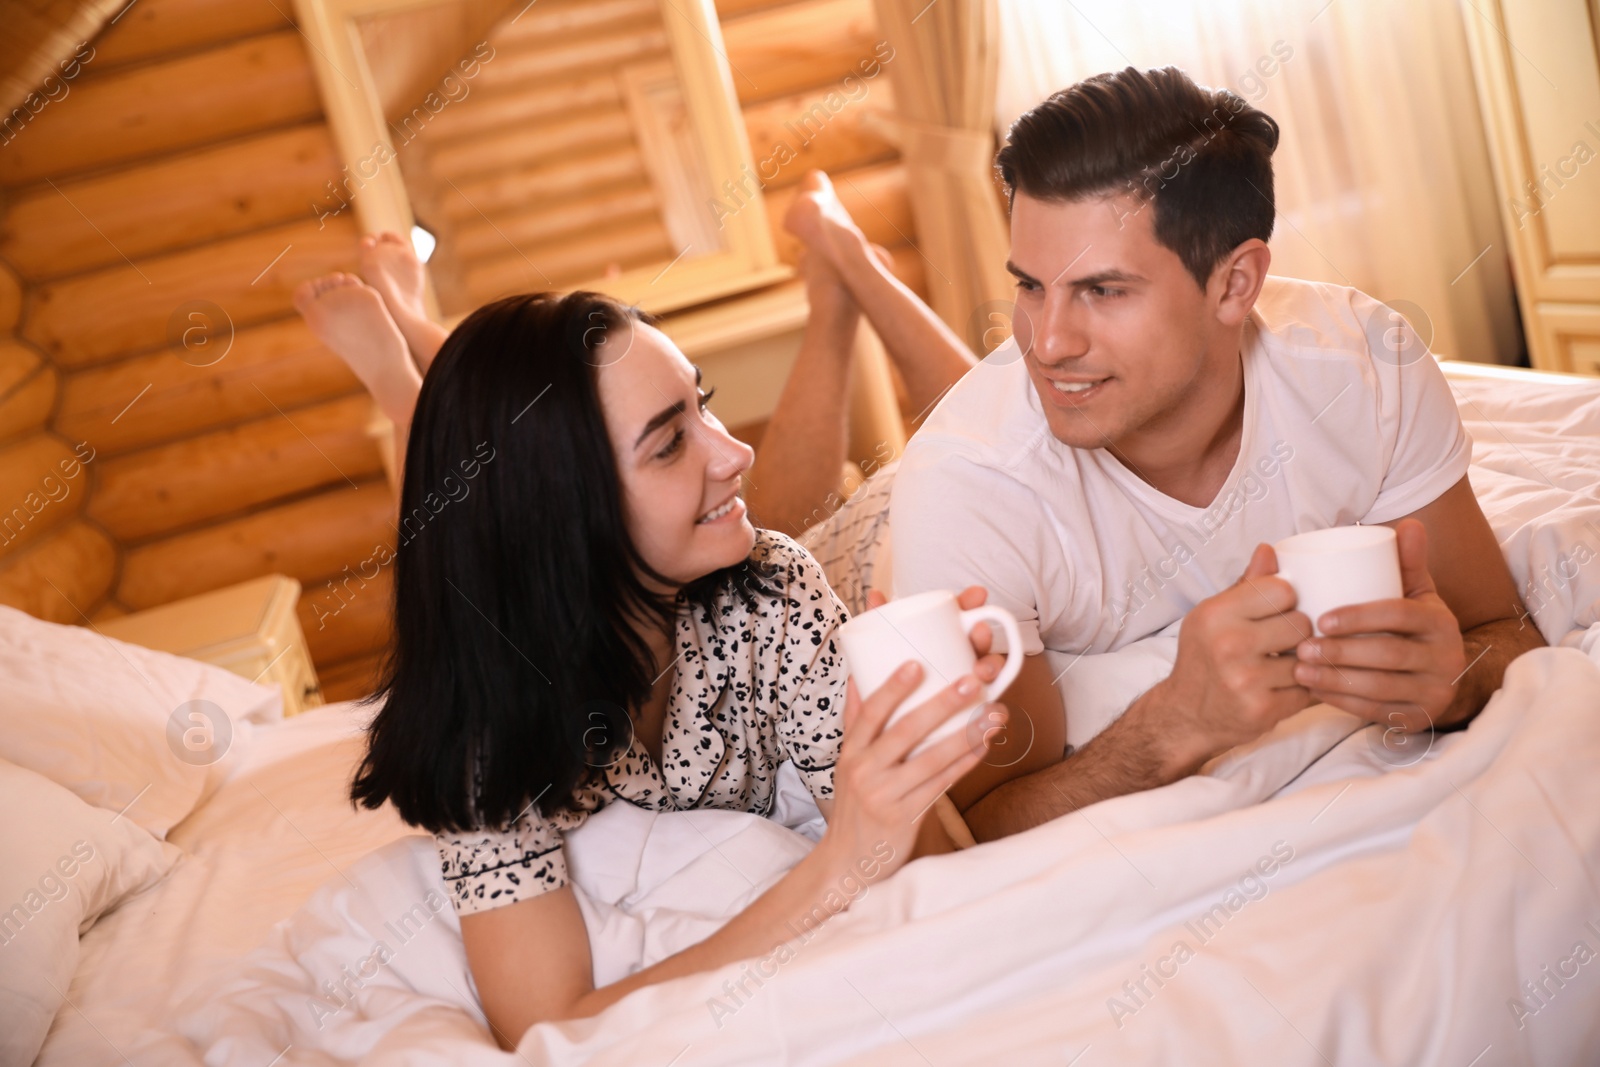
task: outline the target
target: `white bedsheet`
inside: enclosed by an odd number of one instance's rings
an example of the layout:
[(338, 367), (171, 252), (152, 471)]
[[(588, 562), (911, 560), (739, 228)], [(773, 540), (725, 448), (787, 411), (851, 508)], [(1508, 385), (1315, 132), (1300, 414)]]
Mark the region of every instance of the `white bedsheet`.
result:
[[(535, 1027), (512, 1057), (488, 1043), (431, 845), (424, 837), (396, 842), (329, 885), (229, 978), (185, 1007), (178, 1026), (212, 1064), (270, 1062), (419, 1067), (426, 1064), (1064, 1063), (1090, 1049), (1110, 1063), (1465, 1064), (1490, 1049), (1493, 1063), (1584, 1064), (1600, 1046), (1600, 957), (1579, 964), (1574, 945), (1600, 946), (1600, 667), (1572, 649), (1547, 649), (1517, 661), (1502, 691), (1468, 731), (1443, 740), (1411, 768), (1389, 769), (1373, 728), (1325, 706), (1307, 710), (1258, 743), (1227, 756), (1205, 776), (1110, 801), (981, 849), (919, 861), (867, 892), (782, 963), (746, 962), (639, 991), (595, 1019)], [(608, 847), (616, 859), (635, 841), (636, 868), (614, 884), (620, 908), (655, 930), (649, 941), (592, 926), (601, 966), (613, 972), (649, 963), (705, 936), (800, 856), (803, 840), (746, 815), (714, 812), (659, 816), (616, 805)], [(1544, 1002), (1527, 997), (1519, 982), (1544, 979), (1546, 965), (1569, 976)], [(651, 826), (664, 828), (670, 862), (647, 875)], [(344, 968), (360, 979), (313, 1008), (317, 987)], [(432, 897), (441, 908), (425, 920), (414, 906)]]
[(1473, 440), (1473, 460), (1468, 477), (1496, 533), (1522, 595), (1547, 641), (1553, 644), (1600, 621), (1600, 381), (1540, 384), (1451, 375), (1451, 382), (1466, 429)]
[[(67, 993), (70, 1004), (58, 1014), (35, 1067), (85, 1067), (125, 1063), (152, 1030), (168, 1027), (173, 1004), (190, 990), (201, 989), (257, 945), (338, 870), (410, 830), (389, 810), (355, 812), (343, 797), (348, 779), (361, 751), (360, 716), (347, 705), (332, 705), (256, 731), (247, 759), (212, 797), (168, 835), (186, 853), (165, 880), (106, 915), (82, 938), (79, 967)], [(159, 1057), (133, 1060), (141, 1065), (185, 1062)]]

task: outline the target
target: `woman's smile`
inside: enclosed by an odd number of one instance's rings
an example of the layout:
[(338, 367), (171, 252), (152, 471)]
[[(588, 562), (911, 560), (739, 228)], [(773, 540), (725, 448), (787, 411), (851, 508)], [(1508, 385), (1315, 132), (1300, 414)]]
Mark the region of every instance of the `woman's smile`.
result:
[(703, 515), (697, 520), (696, 525), (709, 525), (727, 522), (736, 522), (743, 518), (746, 512), (744, 501), (736, 494)]

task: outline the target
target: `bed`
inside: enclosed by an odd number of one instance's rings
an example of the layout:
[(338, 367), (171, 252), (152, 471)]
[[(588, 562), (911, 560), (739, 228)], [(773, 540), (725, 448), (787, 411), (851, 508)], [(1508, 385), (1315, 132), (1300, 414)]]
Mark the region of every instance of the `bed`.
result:
[[(432, 844), (386, 811), (355, 811), (343, 797), (368, 710), (347, 703), (243, 725), (226, 769), (208, 768), (203, 800), (164, 833), (170, 868), (89, 926), (36, 1065), (536, 1064), (965, 1063), (1600, 1064), (1600, 561), (1600, 382), (1447, 364), (1474, 447), (1473, 483), (1549, 644), (1515, 663), (1504, 688), (1469, 730), (1404, 746), (1331, 707), (1311, 708), (1181, 783), (1099, 804), (1005, 841), (915, 862), (788, 951), (637, 992), (594, 1019), (534, 1027), (513, 1054), (495, 1048), (473, 997), (453, 913), (438, 891)], [(821, 829), (801, 790), (791, 787), (771, 819), (718, 811), (656, 815), (616, 804), (575, 835), (568, 848), (602, 982), (698, 941), (795, 863)], [(1171, 649), (1156, 642), (1086, 661), (1065, 680), (1068, 707), (1107, 720), (1169, 664)]]

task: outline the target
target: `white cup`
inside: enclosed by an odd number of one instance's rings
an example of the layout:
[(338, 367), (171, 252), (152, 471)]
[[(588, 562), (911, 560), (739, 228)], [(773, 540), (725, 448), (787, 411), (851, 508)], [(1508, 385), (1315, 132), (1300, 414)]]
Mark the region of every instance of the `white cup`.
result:
[[(1024, 658), (1018, 625), (1010, 611), (992, 604), (962, 612), (954, 593), (936, 590), (902, 598), (854, 617), (839, 630), (849, 670), (863, 699), (875, 692), (907, 661), (920, 661), (924, 670), (923, 680), (890, 717), (891, 724), (973, 670), (977, 661), (968, 635), (980, 621), (999, 626), (1007, 636), (1007, 660), (998, 677), (985, 688), (984, 700), (997, 701), (1019, 673)], [(958, 714), (934, 729), (911, 755), (963, 729), (968, 717)]]
[(1404, 597), (1395, 530), (1385, 526), (1351, 526), (1325, 529), (1296, 535), (1275, 543), (1279, 575), (1297, 591), (1297, 609), (1308, 616), (1318, 637), (1322, 634), (1317, 624), (1322, 615), (1342, 607)]

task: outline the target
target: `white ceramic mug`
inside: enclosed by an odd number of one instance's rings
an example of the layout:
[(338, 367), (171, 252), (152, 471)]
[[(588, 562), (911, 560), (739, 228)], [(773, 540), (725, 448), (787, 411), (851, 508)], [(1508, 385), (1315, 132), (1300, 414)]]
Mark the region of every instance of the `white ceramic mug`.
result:
[(1395, 530), (1385, 526), (1351, 526), (1325, 529), (1292, 536), (1274, 544), (1278, 565), (1278, 576), (1288, 581), (1297, 593), (1297, 609), (1309, 617), (1317, 635), (1322, 635), (1317, 621), (1326, 613), (1342, 607), (1404, 597)]
[[(890, 719), (891, 724), (973, 670), (977, 661), (968, 635), (980, 621), (996, 625), (1007, 635), (1007, 661), (996, 679), (985, 688), (984, 701), (996, 701), (1017, 676), (1023, 661), (1022, 641), (1015, 617), (1004, 608), (991, 604), (965, 611), (960, 610), (955, 593), (937, 590), (902, 598), (854, 617), (839, 630), (849, 671), (863, 700), (877, 690), (908, 660), (920, 661), (925, 674), (917, 689), (900, 704)], [(911, 755), (963, 729), (969, 717), (959, 713), (933, 730)]]

